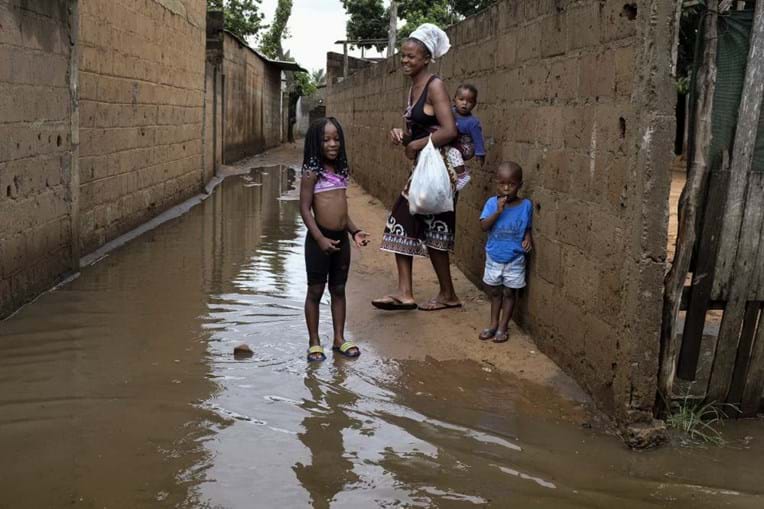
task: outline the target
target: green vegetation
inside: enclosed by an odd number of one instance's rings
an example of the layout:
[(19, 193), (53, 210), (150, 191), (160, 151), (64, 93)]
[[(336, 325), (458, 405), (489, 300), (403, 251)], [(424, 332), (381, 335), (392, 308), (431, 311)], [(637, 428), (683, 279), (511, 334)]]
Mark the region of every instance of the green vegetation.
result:
[[(398, 18), (405, 21), (405, 25), (398, 30), (399, 39), (406, 37), (420, 24), (426, 22), (433, 23), (443, 28), (447, 27), (492, 5), (497, 0), (397, 0)], [(347, 38), (351, 40), (366, 39), (387, 39), (389, 12), (384, 8), (382, 0), (342, 0), (343, 6), (349, 16), (346, 27)], [(379, 49), (385, 45), (377, 45)]]
[[(373, 39), (386, 39), (388, 35), (388, 19), (389, 15), (384, 7), (382, 0), (342, 0), (343, 6), (348, 16), (348, 20), (346, 24), (346, 36), (348, 40)], [(376, 45), (378, 50), (384, 49), (385, 44)], [(372, 45), (365, 45), (366, 48)]]
[(324, 69), (316, 69), (311, 72), (311, 78), (313, 82), (317, 87), (326, 84), (326, 77)]
[(736, 414), (741, 411), (733, 404), (720, 404), (715, 402), (705, 403), (692, 397), (688, 390), (678, 402), (668, 403), (664, 397), (664, 402), (668, 412), (665, 419), (668, 428), (684, 433), (691, 442), (698, 443), (706, 443), (719, 446), (726, 444), (720, 429), (725, 419), (729, 418), (724, 409), (732, 409)]
[(467, 17), (475, 14), (495, 3), (495, 0), (403, 0), (398, 3), (398, 16), (407, 22), (399, 31), (399, 38), (405, 38), (421, 24), (426, 22), (433, 23), (443, 28), (456, 23)]
[(261, 52), (270, 58), (277, 59), (284, 59), (285, 56), (282, 45), (282, 40), (288, 37), (287, 23), (291, 15), (293, 0), (279, 0), (277, 6), (273, 22), (261, 40), (260, 47)]
[(263, 17), (259, 7), (261, 0), (207, 0), (207, 6), (208, 10), (222, 10), (224, 13), (224, 20), (225, 28), (245, 41), (248, 36), (256, 36), (263, 27), (262, 23)]

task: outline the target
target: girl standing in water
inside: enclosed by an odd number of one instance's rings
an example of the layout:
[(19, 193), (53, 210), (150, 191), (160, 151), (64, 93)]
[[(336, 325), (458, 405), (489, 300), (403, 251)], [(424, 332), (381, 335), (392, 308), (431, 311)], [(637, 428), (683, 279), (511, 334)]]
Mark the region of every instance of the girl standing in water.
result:
[(326, 357), (318, 333), (320, 303), (327, 281), (331, 297), (331, 310), (334, 330), (333, 351), (347, 357), (355, 358), (360, 355), (359, 347), (344, 339), (344, 330), (346, 310), (345, 288), (350, 264), (350, 246), (348, 233), (357, 247), (366, 246), (368, 234), (356, 226), (349, 217), (346, 192), (348, 185), (348, 166), (343, 131), (338, 121), (332, 117), (318, 119), (313, 122), (306, 133), (300, 193), (300, 209), (302, 218), (309, 231), (305, 243), (305, 254), (308, 288), (305, 304), (305, 314), (309, 335), (308, 362), (323, 361)]

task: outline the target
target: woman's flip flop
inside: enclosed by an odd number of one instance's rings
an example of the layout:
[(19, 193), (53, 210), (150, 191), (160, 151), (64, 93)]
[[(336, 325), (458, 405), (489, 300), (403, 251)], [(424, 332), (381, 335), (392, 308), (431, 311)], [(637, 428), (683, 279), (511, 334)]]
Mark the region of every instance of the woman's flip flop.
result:
[[(320, 362), (325, 360), (326, 358), (323, 347), (320, 345), (314, 345), (309, 347), (308, 351), (307, 360), (309, 362)], [(315, 357), (314, 354), (320, 354), (320, 357)]]
[(441, 310), (461, 308), (462, 304), (461, 302), (453, 303), (444, 303), (436, 300), (432, 300), (418, 307), (420, 311), (437, 311)]
[(482, 342), (483, 341), (489, 340), (495, 337), (497, 329), (495, 328), (486, 328), (479, 334), (479, 338)]
[[(332, 349), (335, 352), (339, 353), (344, 356), (350, 358), (355, 358), (359, 357), (361, 353), (359, 348), (353, 343), (349, 341), (347, 341), (338, 346), (333, 346)], [(355, 353), (349, 352), (353, 349), (355, 349)]]
[(504, 331), (502, 332), (497, 332), (493, 340), (494, 343), (500, 343), (507, 342), (509, 338), (509, 336), (508, 331)]
[(417, 308), (417, 304), (414, 302), (404, 302), (397, 298), (392, 296), (386, 296), (385, 298), (379, 299), (374, 300), (371, 302), (373, 306), (379, 309), (384, 310), (413, 310)]

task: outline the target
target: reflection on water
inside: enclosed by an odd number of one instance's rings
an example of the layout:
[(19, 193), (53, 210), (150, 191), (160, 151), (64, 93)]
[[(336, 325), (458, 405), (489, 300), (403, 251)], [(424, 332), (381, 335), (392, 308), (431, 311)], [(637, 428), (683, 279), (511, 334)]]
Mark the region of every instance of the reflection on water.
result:
[[(514, 408), (518, 392), (514, 380), (472, 362), (400, 361), (385, 358), (364, 342), (364, 356), (354, 361), (331, 356), (323, 365), (305, 364), (307, 341), (302, 309), (305, 287), (303, 248), (305, 229), (300, 220), (293, 172), (283, 168), (269, 168), (226, 180), (213, 196), (190, 213), (143, 236), (82, 273), (81, 278), (45, 296), (0, 326), (0, 508), (11, 507), (277, 507), (354, 508), (377, 507), (763, 507), (760, 423), (744, 422), (729, 426), (730, 448), (668, 449), (638, 454), (625, 451), (619, 440), (556, 421), (552, 413), (525, 417)], [(231, 350), (242, 341), (253, 346), (254, 357), (235, 361)], [(328, 305), (321, 314), (323, 337), (331, 331)]]

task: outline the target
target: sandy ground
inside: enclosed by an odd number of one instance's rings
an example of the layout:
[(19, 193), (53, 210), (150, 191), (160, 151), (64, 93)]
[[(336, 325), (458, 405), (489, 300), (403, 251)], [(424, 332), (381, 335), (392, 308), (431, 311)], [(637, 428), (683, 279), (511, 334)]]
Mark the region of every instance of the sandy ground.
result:
[(675, 253), (678, 223), (678, 201), (686, 182), (686, 175), (680, 166), (675, 166), (672, 172), (672, 176), (669, 201), (669, 217), (668, 232), (667, 255), (667, 268), (673, 259)]
[[(353, 183), (348, 191), (350, 212), (354, 222), (372, 235), (370, 246), (361, 250), (354, 249), (350, 280), (348, 286), (348, 326), (360, 343), (369, 341), (380, 354), (396, 359), (423, 359), (427, 357), (437, 360), (469, 359), (484, 364), (484, 369), (497, 369), (522, 388), (521, 395), (531, 407), (541, 399), (554, 398), (563, 416), (576, 421), (601, 419), (591, 411), (591, 400), (583, 390), (553, 362), (536, 348), (531, 337), (513, 323), (510, 327), (510, 341), (503, 344), (479, 341), (476, 336), (487, 324), (490, 304), (483, 292), (474, 286), (456, 266), (451, 267), (456, 290), (464, 305), (462, 309), (433, 312), (413, 311), (381, 311), (371, 307), (370, 300), (392, 292), (396, 285), (394, 256), (378, 249), (388, 212), (385, 205)], [(298, 167), (301, 162), (302, 143), (287, 144), (222, 168), (222, 175), (235, 175), (259, 167), (280, 164)], [(437, 281), (428, 259), (416, 259), (414, 263), (414, 287), (418, 301), (423, 302), (437, 293)]]

